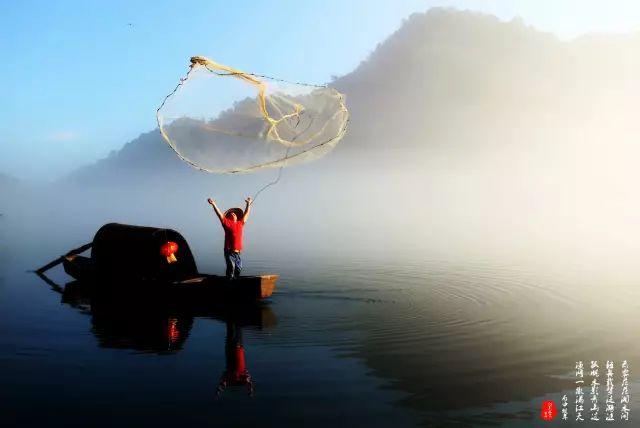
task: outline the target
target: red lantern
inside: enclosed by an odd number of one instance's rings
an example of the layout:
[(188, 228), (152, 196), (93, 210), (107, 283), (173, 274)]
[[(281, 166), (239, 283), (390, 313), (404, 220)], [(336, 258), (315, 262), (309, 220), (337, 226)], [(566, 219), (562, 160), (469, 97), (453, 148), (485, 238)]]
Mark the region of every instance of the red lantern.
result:
[(172, 241), (169, 241), (167, 242), (161, 246), (160, 250), (160, 254), (165, 257), (166, 257), (168, 263), (173, 263), (177, 261), (177, 257), (176, 259), (175, 254), (178, 250), (178, 244)]

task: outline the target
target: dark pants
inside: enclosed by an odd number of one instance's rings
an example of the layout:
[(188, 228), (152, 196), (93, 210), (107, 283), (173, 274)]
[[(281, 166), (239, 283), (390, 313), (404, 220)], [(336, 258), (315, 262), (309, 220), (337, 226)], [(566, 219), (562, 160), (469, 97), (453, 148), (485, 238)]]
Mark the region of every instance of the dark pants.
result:
[(242, 261), (239, 252), (225, 250), (224, 253), (226, 264), (226, 275), (227, 279), (239, 278), (242, 268)]

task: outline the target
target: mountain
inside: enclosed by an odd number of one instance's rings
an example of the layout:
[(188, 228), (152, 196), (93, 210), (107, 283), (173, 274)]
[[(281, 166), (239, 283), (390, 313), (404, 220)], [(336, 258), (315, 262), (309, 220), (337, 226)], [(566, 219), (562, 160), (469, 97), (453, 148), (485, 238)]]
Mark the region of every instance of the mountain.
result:
[[(344, 93), (352, 117), (346, 137), (328, 156), (312, 163), (286, 168), (279, 183), (261, 196), (254, 218), (253, 249), (272, 252), (271, 243), (287, 240), (286, 248), (293, 251), (364, 252), (446, 252), (455, 256), (472, 253), (517, 258), (535, 257), (559, 264), (572, 257), (605, 266), (609, 263), (634, 265), (640, 243), (630, 238), (639, 234), (637, 194), (640, 125), (637, 103), (640, 93), (640, 36), (587, 35), (566, 43), (516, 21), (504, 22), (484, 14), (437, 9), (411, 16), (350, 73), (330, 83)], [(155, 130), (144, 134), (103, 160), (80, 169), (26, 206), (19, 214), (45, 213), (41, 233), (90, 236), (101, 224), (112, 221), (135, 224), (167, 225), (196, 238), (196, 254), (205, 254), (212, 213), (205, 199), (212, 196), (224, 207), (241, 205), (248, 194), (254, 196), (278, 177), (277, 171), (240, 175), (203, 174), (179, 159)]]
[(111, 152), (109, 156), (95, 163), (82, 167), (70, 174), (71, 175), (63, 180), (80, 183), (99, 183), (115, 179), (119, 177), (134, 175), (140, 177), (157, 177), (171, 170), (171, 175), (180, 174), (188, 174), (190, 168), (177, 158), (175, 154), (164, 141), (158, 129), (140, 135), (119, 150)]
[[(344, 93), (351, 113), (350, 127), (345, 138), (323, 164), (339, 163), (345, 159), (391, 156), (388, 161), (401, 165), (408, 160), (412, 162), (445, 157), (449, 161), (466, 163), (489, 156), (515, 155), (521, 157), (539, 156), (559, 140), (567, 142), (567, 150), (573, 150), (581, 136), (591, 137), (615, 126), (615, 132), (626, 132), (635, 126), (634, 112), (640, 85), (636, 77), (640, 69), (639, 36), (585, 36), (570, 42), (559, 41), (554, 35), (540, 32), (518, 20), (503, 22), (492, 16), (449, 9), (432, 9), (428, 12), (411, 15), (396, 32), (383, 42), (352, 72), (330, 83)], [(70, 178), (75, 181), (86, 182), (116, 179), (126, 173), (141, 177), (178, 176), (186, 177), (197, 176), (167, 147), (156, 130), (141, 136), (107, 158), (74, 172)]]

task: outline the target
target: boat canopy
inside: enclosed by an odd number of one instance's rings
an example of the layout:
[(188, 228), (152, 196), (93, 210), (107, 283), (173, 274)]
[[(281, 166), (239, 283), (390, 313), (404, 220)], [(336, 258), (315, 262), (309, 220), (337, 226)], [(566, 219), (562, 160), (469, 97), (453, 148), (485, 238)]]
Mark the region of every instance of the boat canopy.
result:
[[(196, 263), (187, 242), (179, 232), (169, 229), (109, 223), (101, 227), (97, 232), (93, 240), (91, 255), (95, 263), (96, 273), (101, 278), (132, 280), (181, 280), (198, 275)], [(167, 248), (174, 252), (168, 258)]]

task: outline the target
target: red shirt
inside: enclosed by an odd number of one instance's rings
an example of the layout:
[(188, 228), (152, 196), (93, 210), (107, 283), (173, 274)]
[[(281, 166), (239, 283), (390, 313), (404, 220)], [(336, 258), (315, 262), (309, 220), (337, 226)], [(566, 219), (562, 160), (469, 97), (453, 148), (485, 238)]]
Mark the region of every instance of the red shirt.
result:
[(225, 240), (224, 249), (231, 251), (242, 251), (242, 246), (243, 232), (244, 222), (241, 220), (233, 221), (224, 217), (222, 223), (225, 233)]

